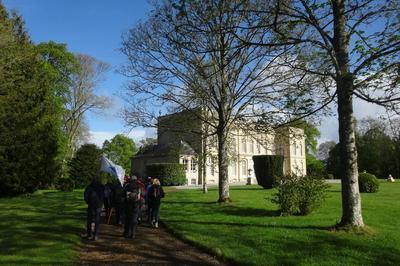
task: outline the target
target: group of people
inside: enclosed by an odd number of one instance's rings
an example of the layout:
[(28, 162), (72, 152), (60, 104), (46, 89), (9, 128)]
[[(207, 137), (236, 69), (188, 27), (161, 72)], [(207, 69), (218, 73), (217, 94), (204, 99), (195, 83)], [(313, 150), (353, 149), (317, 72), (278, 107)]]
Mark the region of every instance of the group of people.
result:
[[(101, 215), (104, 205), (106, 221), (109, 223), (113, 213), (115, 217), (115, 224), (120, 225), (124, 224), (124, 232), (123, 236), (127, 238), (134, 238), (137, 230), (138, 223), (142, 221), (146, 218), (154, 228), (158, 228), (161, 200), (165, 194), (159, 180), (148, 177), (146, 183), (134, 176), (131, 177), (126, 175), (122, 186), (120, 183), (114, 184), (108, 183), (103, 186), (96, 178), (87, 186), (84, 192), (84, 199), (88, 206), (87, 213), (87, 232), (82, 236), (91, 240), (98, 240), (99, 230), (101, 219)], [(94, 222), (94, 228), (92, 225)]]

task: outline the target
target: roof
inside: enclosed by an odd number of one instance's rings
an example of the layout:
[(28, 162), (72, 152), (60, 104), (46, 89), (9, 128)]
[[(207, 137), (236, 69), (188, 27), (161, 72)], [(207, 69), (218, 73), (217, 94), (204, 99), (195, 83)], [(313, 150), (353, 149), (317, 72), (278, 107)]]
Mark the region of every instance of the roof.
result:
[(180, 143), (173, 143), (163, 144), (149, 145), (143, 148), (140, 148), (136, 155), (132, 158), (138, 157), (163, 156), (168, 156), (176, 154), (183, 155), (197, 155), (197, 154), (193, 148), (187, 143), (183, 141), (180, 141)]

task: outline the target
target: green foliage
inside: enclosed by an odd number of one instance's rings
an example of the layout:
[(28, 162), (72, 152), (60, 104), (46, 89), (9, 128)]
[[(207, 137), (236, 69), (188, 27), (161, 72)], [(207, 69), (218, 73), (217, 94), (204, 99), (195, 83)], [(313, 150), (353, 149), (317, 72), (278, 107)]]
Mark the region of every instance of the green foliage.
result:
[(359, 173), (359, 181), (358, 179), (359, 184), (359, 188), (360, 192), (371, 193), (373, 193), (378, 192), (379, 188), (379, 181), (376, 177), (375, 175), (364, 172), (365, 173)]
[(156, 164), (150, 164), (146, 166), (146, 170), (147, 176), (150, 176), (154, 178), (158, 178), (160, 181), (162, 185), (167, 186), (184, 185), (186, 182), (186, 178), (184, 166), (180, 164), (174, 163), (158, 163)]
[(320, 206), (326, 196), (326, 191), (328, 187), (323, 178), (313, 175), (308, 175), (303, 177), (289, 176), (283, 177), (278, 187), (278, 192), (273, 196), (272, 202), (277, 204), (280, 206), (282, 214), (287, 215), (299, 214), (300, 215), (307, 215)]
[(310, 175), (317, 175), (321, 176), (324, 175), (324, 165), (322, 161), (315, 158), (315, 156), (307, 154), (306, 157), (306, 164), (307, 174)]
[(131, 158), (137, 151), (136, 145), (134, 141), (130, 138), (121, 134), (117, 134), (110, 141), (106, 140), (103, 144), (103, 151), (111, 161), (121, 166), (125, 169), (127, 173), (131, 173)]
[(100, 159), (102, 152), (95, 144), (85, 144), (80, 147), (76, 153), (75, 157), (71, 160), (69, 164), (70, 168), (70, 177), (73, 181), (76, 188), (82, 188), (88, 185), (94, 178), (99, 178), (103, 176), (100, 172)]
[(276, 182), (276, 180), (283, 176), (283, 165), (284, 157), (280, 155), (256, 155), (258, 156), (253, 156), (255, 175), (257, 179), (258, 184), (262, 186), (266, 189), (267, 188), (272, 188)]
[(0, 2), (0, 120), (0, 195), (4, 196), (32, 192), (39, 188), (46, 187), (53, 183), (55, 177), (59, 175), (61, 167), (60, 153), (64, 138), (61, 131), (61, 121), (62, 109), (59, 97), (56, 92), (58, 85), (57, 81), (54, 77), (58, 69), (56, 65), (52, 65), (41, 53), (39, 49), (31, 43), (24, 28), (24, 23), (20, 16), (14, 15), (10, 18)]

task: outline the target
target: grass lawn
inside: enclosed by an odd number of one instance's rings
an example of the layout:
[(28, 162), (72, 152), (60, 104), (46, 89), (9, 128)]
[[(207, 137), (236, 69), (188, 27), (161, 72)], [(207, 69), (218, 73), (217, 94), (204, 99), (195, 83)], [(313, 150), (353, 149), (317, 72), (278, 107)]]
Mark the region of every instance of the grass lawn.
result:
[(218, 189), (210, 189), (207, 195), (198, 190), (186, 190), (168, 193), (161, 207), (161, 220), (171, 229), (188, 240), (210, 249), (226, 258), (231, 259), (242, 265), (269, 265), (273, 264), (298, 265), (400, 265), (400, 182), (394, 183), (381, 183), (380, 192), (371, 194), (362, 194), (363, 215), (364, 221), (374, 233), (370, 235), (331, 231), (327, 229), (340, 220), (341, 210), (341, 193), (339, 184), (332, 185), (328, 193), (328, 197), (323, 206), (308, 216), (300, 216), (284, 217), (278, 215), (277, 206), (269, 202), (274, 190), (264, 190), (257, 186), (231, 187), (231, 196), (233, 203), (222, 205), (216, 204)]
[(85, 212), (85, 205), (82, 197), (82, 191), (76, 191), (69, 193), (53, 191), (39, 191), (29, 196), (22, 196), (11, 198), (0, 198), (0, 265), (18, 264), (22, 265), (61, 264), (71, 264), (73, 263), (78, 251), (80, 240), (79, 234), (84, 226)]

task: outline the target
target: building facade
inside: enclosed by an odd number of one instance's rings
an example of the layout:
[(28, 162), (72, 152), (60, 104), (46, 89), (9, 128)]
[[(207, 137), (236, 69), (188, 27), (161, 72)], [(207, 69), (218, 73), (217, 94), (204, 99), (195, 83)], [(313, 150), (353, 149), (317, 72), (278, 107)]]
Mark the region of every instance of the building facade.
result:
[[(208, 184), (218, 184), (217, 137), (213, 136), (206, 137), (201, 133), (203, 129), (203, 124), (192, 114), (188, 112), (183, 112), (161, 117), (158, 119), (158, 125), (157, 144), (139, 151), (132, 159), (132, 168), (135, 174), (142, 176), (146, 176), (145, 169), (147, 164), (164, 162), (179, 163), (185, 166), (187, 185), (199, 185), (205, 182)], [(255, 155), (284, 155), (284, 174), (306, 175), (305, 146), (304, 133), (302, 129), (287, 127), (279, 130), (271, 130), (267, 133), (244, 132), (243, 130), (235, 129), (231, 130), (228, 140), (229, 146), (229, 161), (228, 174), (230, 183), (241, 182), (246, 182), (250, 176), (252, 183), (256, 183), (252, 157)]]

